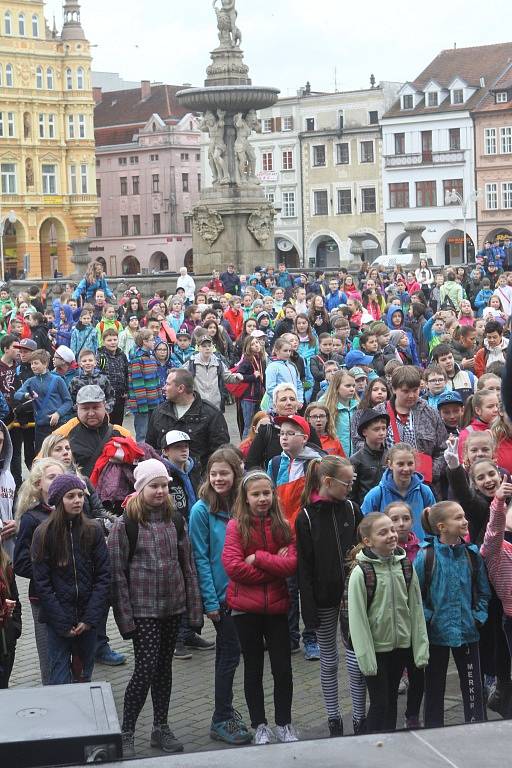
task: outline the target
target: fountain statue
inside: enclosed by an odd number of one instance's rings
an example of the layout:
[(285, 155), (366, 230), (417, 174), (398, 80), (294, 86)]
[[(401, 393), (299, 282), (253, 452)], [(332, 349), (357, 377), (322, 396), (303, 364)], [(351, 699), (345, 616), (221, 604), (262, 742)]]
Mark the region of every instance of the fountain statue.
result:
[(250, 139), (252, 133), (261, 131), (257, 110), (272, 106), (277, 100), (280, 91), (276, 88), (253, 86), (240, 47), (242, 36), (237, 24), (237, 12), (234, 0), (213, 0), (213, 7), (216, 12), (219, 44), (211, 53), (212, 62), (207, 69), (207, 77), (203, 88), (188, 88), (177, 93), (181, 106), (202, 114), (200, 129), (209, 135), (208, 162), (211, 172), (211, 186), (204, 185), (197, 205), (191, 213), (193, 228), (194, 272), (208, 273), (222, 265), (233, 262), (241, 273), (251, 273), (257, 264), (275, 261), (274, 233), (275, 209), (267, 202), (256, 174), (256, 154)]

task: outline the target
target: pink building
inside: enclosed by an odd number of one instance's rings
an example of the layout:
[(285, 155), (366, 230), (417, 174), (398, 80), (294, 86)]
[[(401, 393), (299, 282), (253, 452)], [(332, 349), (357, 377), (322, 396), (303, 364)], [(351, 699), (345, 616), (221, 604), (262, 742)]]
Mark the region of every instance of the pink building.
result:
[(192, 245), (191, 220), (186, 216), (198, 199), (201, 185), (200, 140), (197, 117), (184, 111), (177, 103), (175, 95), (183, 86), (154, 85), (142, 80), (140, 88), (104, 93), (95, 88), (96, 185), (100, 210), (94, 226), (88, 234), (94, 239), (89, 248), (92, 257), (102, 260), (109, 275), (117, 275), (179, 270), (182, 265), (192, 268)]

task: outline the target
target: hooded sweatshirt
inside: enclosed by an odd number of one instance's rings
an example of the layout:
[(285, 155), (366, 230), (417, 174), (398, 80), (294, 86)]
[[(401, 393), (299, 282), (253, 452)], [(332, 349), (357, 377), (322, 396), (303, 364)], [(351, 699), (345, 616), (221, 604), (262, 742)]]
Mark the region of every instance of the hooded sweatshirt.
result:
[[(0, 454), (0, 519), (2, 523), (6, 523), (13, 519), (13, 506), (16, 487), (15, 482), (10, 470), (13, 451), (11, 439), (8, 430), (3, 422), (0, 422), (0, 429), (4, 437), (3, 444)], [(14, 550), (16, 537), (14, 536), (2, 541), (2, 545), (12, 562), (14, 555)]]
[[(161, 387), (163, 387), (166, 381), (169, 370), (173, 367), (170, 358), (170, 347), (168, 343), (164, 341), (157, 341), (154, 348), (153, 353), (155, 356), (157, 367), (157, 371), (160, 382)], [(166, 360), (162, 362), (157, 358), (156, 354), (156, 350), (162, 347), (166, 349)]]
[[(412, 357), (412, 364), (418, 366), (422, 365), (419, 358), (415, 341), (412, 332), (405, 327), (405, 316), (403, 311), (400, 307), (390, 306), (386, 315), (386, 324), (391, 331), (396, 330), (403, 330), (408, 337), (410, 350)], [(399, 326), (393, 325), (392, 318), (395, 313), (400, 313), (401, 317), (401, 322)]]
[[(68, 304), (60, 304), (55, 314), (57, 332), (55, 342), (56, 347), (63, 345), (71, 349), (71, 337), (74, 323), (73, 310)], [(65, 315), (65, 321), (60, 321), (60, 313), (61, 309)]]
[(267, 467), (267, 472), (275, 483), (282, 510), (290, 525), (294, 529), (296, 519), (301, 509), (301, 498), (305, 485), (305, 477), (309, 463), (313, 459), (320, 458), (323, 452), (306, 445), (294, 460), (283, 451), (280, 455), (270, 460)]

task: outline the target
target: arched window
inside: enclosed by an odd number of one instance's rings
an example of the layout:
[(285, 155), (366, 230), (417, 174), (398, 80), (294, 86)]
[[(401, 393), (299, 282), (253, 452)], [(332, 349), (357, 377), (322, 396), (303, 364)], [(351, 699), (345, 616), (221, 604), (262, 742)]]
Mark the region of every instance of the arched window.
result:
[(11, 15), (10, 11), (6, 11), (4, 15), (4, 31), (5, 35), (10, 35), (12, 34), (12, 30)]
[(77, 72), (77, 89), (81, 90), (84, 89), (84, 71), (82, 67), (78, 67)]
[(6, 67), (6, 87), (13, 87), (13, 68), (11, 64), (7, 64)]
[(72, 71), (69, 67), (66, 70), (66, 87), (68, 90), (72, 90), (73, 86)]
[(36, 67), (36, 88), (38, 89), (42, 89), (43, 87), (43, 70), (41, 66)]
[(19, 35), (21, 36), (25, 36), (25, 17), (23, 13), (19, 13), (18, 19), (18, 23)]
[(47, 89), (49, 90), (53, 90), (54, 86), (54, 80), (53, 69), (50, 67), (48, 67), (46, 72), (47, 84)]
[(38, 37), (39, 35), (39, 21), (38, 17), (35, 13), (32, 17), (32, 33), (33, 37)]

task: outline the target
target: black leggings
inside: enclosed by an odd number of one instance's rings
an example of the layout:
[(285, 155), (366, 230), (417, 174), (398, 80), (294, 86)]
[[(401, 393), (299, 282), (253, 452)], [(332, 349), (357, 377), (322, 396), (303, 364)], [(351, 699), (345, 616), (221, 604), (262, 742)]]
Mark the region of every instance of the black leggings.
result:
[(267, 645), (274, 684), (275, 723), (280, 727), (291, 723), (291, 709), (293, 690), (290, 641), (287, 614), (274, 615), (254, 614), (247, 613), (233, 616), (240, 643), (244, 661), (244, 691), (253, 729), (266, 722), (263, 682), (264, 656), (264, 639)]
[(134, 732), (138, 717), (145, 703), (150, 687), (153, 706), (153, 721), (155, 726), (167, 724), (169, 705), (172, 687), (172, 663), (180, 616), (173, 616), (164, 619), (148, 618), (135, 618), (136, 634), (133, 640), (135, 663), (134, 671), (125, 691), (122, 732)]
[(485, 719), (485, 710), (483, 696), (483, 689), (480, 666), (479, 643), (476, 642), (453, 648), (447, 646), (429, 645), (430, 654), (429, 661), (425, 674), (425, 692), (424, 723), (425, 727), (444, 727), (444, 702), (448, 664), (451, 650), (458, 671), (464, 709), (465, 723), (480, 722)]
[(365, 677), (370, 699), (370, 705), (367, 717), (366, 729), (368, 733), (396, 730), (398, 689), (404, 668), (412, 666), (411, 648), (397, 649), (384, 653), (376, 653), (377, 667), (377, 675)]

